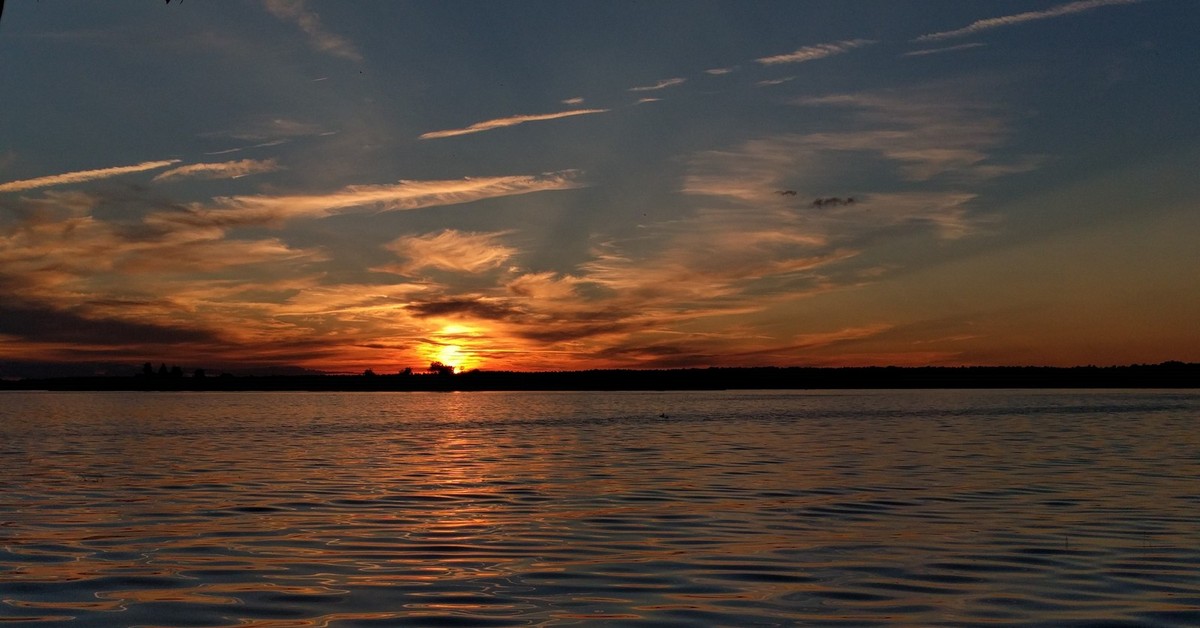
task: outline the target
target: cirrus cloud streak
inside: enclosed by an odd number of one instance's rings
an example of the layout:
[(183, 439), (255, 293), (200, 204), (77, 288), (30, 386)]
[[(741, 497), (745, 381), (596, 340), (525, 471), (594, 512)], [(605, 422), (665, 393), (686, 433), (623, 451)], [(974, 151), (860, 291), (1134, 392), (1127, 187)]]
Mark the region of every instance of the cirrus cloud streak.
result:
[(170, 169), (155, 176), (153, 181), (159, 181), (183, 178), (224, 179), (233, 179), (255, 174), (271, 172), (281, 169), (275, 159), (261, 160), (245, 159), (244, 160), (214, 163), (205, 163), (191, 164)]
[(73, 172), (8, 182), (0, 185), (0, 192), (13, 192), (89, 181), (114, 177), (126, 174), (162, 168), (178, 163), (179, 159), (164, 160), (143, 162), (139, 164)]
[(437, 233), (401, 237), (389, 243), (386, 248), (407, 259), (406, 263), (387, 267), (404, 275), (426, 267), (461, 272), (476, 273), (496, 268), (519, 251), (513, 248), (502, 244), (497, 240), (509, 232), (487, 233), (467, 233), (452, 229), (446, 229)]
[(575, 116), (609, 112), (609, 109), (576, 109), (553, 113), (520, 115), (483, 121), (458, 129), (451, 129), (427, 132), (419, 136), (421, 140), (445, 138), (476, 133), (514, 126), (530, 122), (551, 120)]
[(280, 19), (292, 23), (301, 29), (308, 37), (311, 45), (319, 51), (355, 61), (361, 61), (362, 57), (356, 47), (348, 40), (327, 30), (323, 25), (319, 16), (308, 8), (303, 0), (264, 0), (264, 5), (268, 11)]
[(225, 227), (276, 224), (286, 220), (300, 218), (318, 218), (354, 210), (399, 211), (465, 203), (487, 199), (542, 191), (574, 189), (584, 185), (577, 180), (578, 171), (567, 170), (531, 176), (525, 175), (437, 180), (402, 180), (394, 184), (352, 185), (333, 192), (302, 195), (248, 195), (216, 198), (214, 207), (193, 206), (186, 212), (164, 212), (148, 217), (146, 222), (184, 224), (200, 227), (208, 226)]
[(918, 42), (937, 41), (965, 36), (992, 29), (1032, 21), (1048, 19), (1087, 11), (1106, 6), (1135, 4), (1143, 0), (1079, 0), (1074, 2), (1059, 5), (1043, 11), (1031, 11), (1010, 15), (978, 20), (962, 28), (923, 35), (913, 40)]
[(860, 39), (856, 39), (806, 46), (793, 52), (784, 54), (759, 58), (754, 61), (762, 65), (772, 65), (798, 63), (812, 61), (843, 53), (874, 43), (872, 40)]

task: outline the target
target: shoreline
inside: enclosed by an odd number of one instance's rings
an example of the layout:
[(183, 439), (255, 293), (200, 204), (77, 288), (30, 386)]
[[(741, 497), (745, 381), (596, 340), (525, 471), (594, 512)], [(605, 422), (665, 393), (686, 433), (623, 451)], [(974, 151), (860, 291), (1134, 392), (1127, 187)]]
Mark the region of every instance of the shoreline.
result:
[(647, 370), (604, 370), (535, 372), (475, 371), (458, 374), (296, 375), (183, 377), (179, 376), (107, 376), (28, 379), (0, 381), (0, 390), (93, 391), (300, 391), (324, 392), (489, 391), (586, 391), (753, 390), (946, 389), (1029, 389), (1200, 388), (1200, 364), (1168, 362), (1155, 365), (1051, 367), (760, 367)]

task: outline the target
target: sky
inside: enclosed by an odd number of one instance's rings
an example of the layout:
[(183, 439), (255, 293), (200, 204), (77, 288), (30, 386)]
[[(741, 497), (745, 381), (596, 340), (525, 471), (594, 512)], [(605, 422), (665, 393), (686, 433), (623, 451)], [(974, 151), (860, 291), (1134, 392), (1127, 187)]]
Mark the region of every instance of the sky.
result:
[(1190, 0), (823, 1), (575, 0), (521, 2), (250, 0), (215, 2), (9, 0), (0, 22), (0, 376), (132, 373), (147, 361), (211, 370), (306, 369), (333, 373), (421, 371), (435, 360), (466, 370), (885, 365), (1102, 365), (1200, 360), (1200, 46), (1194, 37), (1200, 5)]

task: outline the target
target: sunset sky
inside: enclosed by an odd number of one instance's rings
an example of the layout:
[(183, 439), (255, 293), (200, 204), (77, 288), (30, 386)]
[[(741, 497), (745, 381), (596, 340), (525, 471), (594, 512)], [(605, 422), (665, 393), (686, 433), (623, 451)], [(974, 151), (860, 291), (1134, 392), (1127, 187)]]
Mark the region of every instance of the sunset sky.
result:
[(1193, 0), (708, 2), (536, 1), (528, 2), (8, 0), (0, 24), (0, 377), (50, 373), (131, 373), (145, 361), (229, 370), (282, 366), (341, 372), (422, 370), (436, 359), (463, 369), (520, 370), (781, 365), (1116, 364), (1200, 359), (1200, 8)]

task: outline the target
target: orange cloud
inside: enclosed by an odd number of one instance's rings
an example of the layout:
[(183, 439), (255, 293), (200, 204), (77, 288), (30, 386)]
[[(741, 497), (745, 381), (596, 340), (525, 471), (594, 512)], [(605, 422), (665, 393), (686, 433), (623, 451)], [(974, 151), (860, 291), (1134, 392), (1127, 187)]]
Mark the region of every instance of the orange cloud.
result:
[(1053, 18), (1087, 11), (1106, 6), (1135, 4), (1143, 0), (1079, 0), (1040, 11), (1032, 11), (993, 18), (978, 20), (965, 27), (953, 30), (933, 33), (920, 36), (913, 41), (935, 41), (964, 36), (996, 28), (1018, 24), (1026, 22)]
[(472, 202), (479, 200), (544, 191), (578, 188), (577, 172), (568, 170), (533, 176), (526, 175), (419, 181), (402, 180), (394, 184), (348, 186), (331, 193), (299, 195), (251, 195), (216, 198), (214, 207), (193, 206), (188, 212), (162, 212), (148, 217), (146, 223), (163, 226), (226, 227), (277, 224), (290, 219), (305, 218), (318, 218), (354, 210), (399, 211)]
[(660, 80), (653, 85), (634, 87), (627, 90), (633, 92), (654, 91), (664, 89), (670, 87), (679, 85), (685, 82), (686, 78), (672, 78)]
[(415, 236), (405, 236), (392, 241), (385, 247), (409, 261), (385, 268), (403, 275), (429, 267), (438, 269), (469, 273), (477, 273), (496, 268), (517, 253), (516, 249), (500, 244), (497, 240), (511, 232), (479, 233), (466, 233), (451, 229), (447, 229), (440, 232)]
[(765, 57), (756, 59), (757, 63), (764, 65), (771, 65), (797, 63), (812, 61), (847, 52), (851, 50), (871, 44), (876, 42), (871, 40), (855, 39), (803, 47), (791, 53)]
[(307, 7), (304, 0), (263, 0), (264, 4), (268, 11), (280, 19), (291, 22), (301, 29), (308, 37), (311, 45), (318, 50), (337, 56), (356, 61), (362, 61), (361, 55), (353, 44), (348, 40), (325, 29), (318, 15)]
[(551, 120), (575, 116), (609, 112), (609, 109), (575, 109), (566, 111), (544, 114), (518, 115), (479, 122), (463, 128), (428, 132), (418, 136), (421, 140), (445, 138), (481, 132), (518, 125), (530, 122)]
[(244, 159), (245, 160), (216, 163), (206, 163), (190, 164), (165, 171), (155, 176), (153, 180), (158, 181), (191, 177), (209, 179), (232, 179), (250, 175), (276, 171), (279, 167), (275, 159), (261, 160)]
[(4, 183), (0, 185), (0, 192), (10, 192), (83, 182), (114, 177), (125, 174), (146, 171), (166, 167), (179, 162), (176, 158), (171, 160), (151, 161), (133, 165), (72, 172)]

